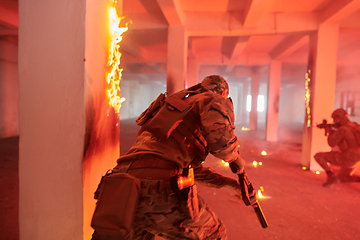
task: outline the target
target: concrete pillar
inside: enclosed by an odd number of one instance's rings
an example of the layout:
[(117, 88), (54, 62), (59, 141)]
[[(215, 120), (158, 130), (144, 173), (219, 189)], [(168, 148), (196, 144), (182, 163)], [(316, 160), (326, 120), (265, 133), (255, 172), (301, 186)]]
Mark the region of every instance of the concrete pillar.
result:
[(86, 1), (74, 1), (70, 0), (58, 1), (38, 0), (35, 5), (33, 1), (19, 0), (19, 127), (20, 131), (19, 150), (19, 224), (21, 240), (44, 240), (83, 239), (83, 187), (82, 164), (84, 152), (85, 118), (84, 58), (85, 54), (85, 11)]
[(248, 80), (244, 81), (243, 80), (242, 94), (242, 98), (243, 106), (241, 114), (241, 125), (245, 127), (247, 127), (248, 123), (248, 119), (249, 113), (248, 113), (246, 108), (247, 104), (247, 95), (249, 95), (249, 85), (250, 85)]
[(244, 111), (246, 112), (245, 106), (246, 106), (244, 102), (243, 92), (244, 92), (243, 88), (244, 88), (243, 84), (240, 84), (239, 82), (237, 89), (237, 109), (235, 113), (235, 120), (236, 124), (241, 124), (242, 118), (242, 112)]
[(187, 67), (188, 38), (185, 30), (183, 26), (169, 26), (168, 31), (168, 42), (167, 65), (167, 93), (171, 94), (181, 90), (185, 88), (186, 81)]
[(251, 97), (252, 95), (251, 102), (250, 123), (250, 130), (256, 130), (257, 128), (258, 113), (257, 112), (257, 100), (259, 93), (259, 89), (260, 75), (258, 74), (253, 74), (251, 84)]
[(321, 24), (318, 29), (317, 33), (310, 35), (310, 43), (308, 69), (308, 74), (307, 76), (310, 96), (308, 104), (306, 108), (303, 140), (302, 165), (311, 169), (312, 170), (318, 170), (322, 171), (322, 169), (316, 162), (313, 157), (318, 151), (329, 151), (330, 147), (328, 146), (326, 137), (324, 135), (324, 130), (313, 127), (317, 123), (321, 123), (323, 119), (327, 119), (330, 123), (332, 120), (330, 117), (334, 107), (336, 76), (336, 70), (337, 54), (339, 29), (338, 25)]
[(277, 142), (278, 140), (278, 126), (279, 104), (280, 91), (281, 79), (281, 62), (276, 60), (272, 60), (270, 64), (269, 84), (268, 89), (268, 105), (267, 110), (266, 133), (266, 141)]
[(195, 85), (199, 82), (198, 77), (198, 71), (199, 73), (198, 66), (199, 66), (196, 60), (197, 59), (191, 58), (189, 60), (188, 58), (187, 75), (187, 87), (189, 87)]
[(0, 138), (14, 137), (19, 135), (18, 116), (18, 49), (18, 45), (16, 41), (12, 41), (11, 38), (7, 38), (3, 37), (0, 41), (0, 114)]

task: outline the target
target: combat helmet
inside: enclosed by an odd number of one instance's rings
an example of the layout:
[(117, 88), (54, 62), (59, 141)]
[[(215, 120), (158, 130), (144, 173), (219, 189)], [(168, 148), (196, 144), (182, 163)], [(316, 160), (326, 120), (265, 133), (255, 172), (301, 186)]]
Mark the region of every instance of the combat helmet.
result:
[(340, 119), (344, 119), (346, 116), (346, 119), (348, 115), (347, 111), (341, 108), (336, 109), (334, 112), (333, 112), (331, 116), (332, 118), (337, 117)]
[(227, 98), (229, 93), (229, 86), (226, 80), (222, 77), (218, 75), (211, 75), (204, 78), (201, 83), (202, 86), (211, 91), (222, 95)]

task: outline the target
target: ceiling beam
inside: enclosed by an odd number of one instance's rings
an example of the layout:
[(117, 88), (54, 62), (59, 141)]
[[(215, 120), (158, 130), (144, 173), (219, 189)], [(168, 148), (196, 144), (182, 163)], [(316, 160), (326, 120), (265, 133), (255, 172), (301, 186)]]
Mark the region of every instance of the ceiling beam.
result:
[(235, 65), (226, 65), (225, 72), (228, 73), (232, 72), (235, 67)]
[(237, 38), (239, 39), (238, 40), (235, 47), (232, 55), (232, 59), (237, 60), (241, 55), (243, 51), (247, 45), (248, 42), (250, 38), (250, 36), (241, 36)]
[(121, 51), (124, 52), (125, 52), (136, 58), (140, 60), (143, 59), (144, 59), (144, 52), (145, 50), (133, 42), (130, 40), (132, 39), (124, 38), (121, 44)]
[(276, 59), (280, 60), (287, 56), (288, 56), (294, 52), (308, 43), (309, 39), (308, 35), (291, 35), (286, 37), (272, 50), (271, 50), (269, 54), (272, 59)]
[(184, 23), (184, 14), (180, 5), (179, 0), (157, 0), (158, 3), (167, 21), (170, 26), (176, 26), (183, 25)]
[(260, 21), (263, 15), (266, 10), (269, 0), (246, 0), (244, 12), (244, 18), (243, 23), (244, 27), (256, 27)]
[[(318, 13), (311, 12), (309, 13), (302, 12), (290, 13), (265, 13), (262, 17), (257, 27), (244, 27), (242, 23), (238, 20), (240, 18), (233, 12), (186, 12), (185, 15), (186, 20), (184, 24), (188, 36), (248, 36), (253, 35), (276, 34), (316, 31), (318, 28)], [(133, 30), (160, 29), (168, 28), (168, 23), (148, 13), (134, 13), (125, 15), (125, 21), (132, 21), (130, 28)]]
[(231, 59), (232, 55), (238, 41), (239, 37), (237, 36), (225, 36), (222, 38), (221, 49), (221, 53), (229, 59)]
[(126, 14), (124, 15), (125, 17), (124, 21), (127, 22), (131, 21), (131, 25), (128, 27), (132, 30), (141, 30), (162, 29), (166, 29), (168, 28), (168, 24), (157, 17), (151, 14), (147, 13), (133, 13), (131, 14)]
[(228, 59), (225, 57), (219, 52), (220, 53), (214, 52), (207, 52), (203, 51), (205, 52), (197, 52), (197, 61), (199, 64), (206, 65), (237, 65), (235, 66), (244, 65), (246, 66), (251, 65), (263, 65), (268, 64), (272, 61), (269, 55), (265, 53), (253, 53), (245, 54), (241, 55), (238, 59)]
[(339, 23), (347, 17), (349, 16), (360, 9), (360, 0), (333, 0), (319, 13), (319, 17), (320, 23), (326, 23), (335, 24)]
[(214, 12), (196, 13), (188, 12), (186, 15), (186, 23), (185, 28), (189, 36), (247, 36), (252, 35), (275, 34), (314, 31), (318, 29), (318, 14), (313, 12), (307, 13), (267, 13), (263, 15), (257, 27), (247, 28), (242, 25), (232, 13), (226, 12)]
[[(249, 39), (250, 39), (250, 36), (239, 36), (241, 37), (237, 37), (237, 41), (235, 46), (234, 47), (231, 57), (232, 60), (236, 62), (240, 57), (247, 44)], [(226, 72), (230, 72), (234, 70), (235, 65), (231, 64), (228, 64), (226, 68)]]

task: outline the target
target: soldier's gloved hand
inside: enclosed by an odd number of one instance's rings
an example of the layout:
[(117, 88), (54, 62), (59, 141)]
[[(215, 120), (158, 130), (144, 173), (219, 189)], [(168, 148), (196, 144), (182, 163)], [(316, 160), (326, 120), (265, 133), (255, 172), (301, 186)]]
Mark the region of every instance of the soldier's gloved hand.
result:
[(251, 205), (254, 205), (256, 202), (257, 201), (256, 192), (254, 189), (251, 194), (250, 192), (249, 195)]
[(239, 196), (240, 199), (242, 199), (242, 193), (240, 185), (238, 181), (235, 182), (237, 183), (236, 186), (235, 191), (236, 191), (238, 196)]
[(335, 130), (331, 127), (333, 126), (330, 126), (326, 125), (325, 128), (325, 136), (327, 136)]
[(237, 159), (234, 160), (229, 162), (229, 164), (231, 171), (235, 174), (240, 174), (244, 172), (244, 165), (245, 165), (244, 161), (241, 157), (240, 154)]

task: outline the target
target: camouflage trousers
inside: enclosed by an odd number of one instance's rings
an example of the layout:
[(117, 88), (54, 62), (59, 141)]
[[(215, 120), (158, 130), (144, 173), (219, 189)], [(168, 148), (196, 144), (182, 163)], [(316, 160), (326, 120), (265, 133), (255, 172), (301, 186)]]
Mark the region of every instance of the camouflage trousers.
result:
[[(331, 165), (337, 166), (341, 168), (337, 174), (337, 175), (342, 182), (358, 182), (360, 181), (360, 177), (358, 176), (353, 175), (353, 173), (356, 169), (357, 168), (359, 163), (360, 157), (358, 153), (353, 153), (349, 152), (347, 153), (343, 153), (335, 151), (331, 151), (329, 152), (322, 152), (316, 153), (314, 157), (317, 162), (323, 167), (325, 171), (329, 169), (331, 169)], [(327, 166), (329, 162), (330, 166)]]
[(141, 179), (141, 191), (139, 204), (136, 213), (133, 226), (135, 240), (147, 240), (154, 239), (154, 235), (158, 235), (165, 239), (183, 239), (200, 240), (204, 239), (209, 240), (227, 240), (225, 227), (221, 221), (207, 205), (203, 199), (199, 196), (198, 197), (199, 213), (192, 219), (186, 216), (182, 210), (177, 195), (171, 189), (170, 184), (161, 180), (151, 180)]

